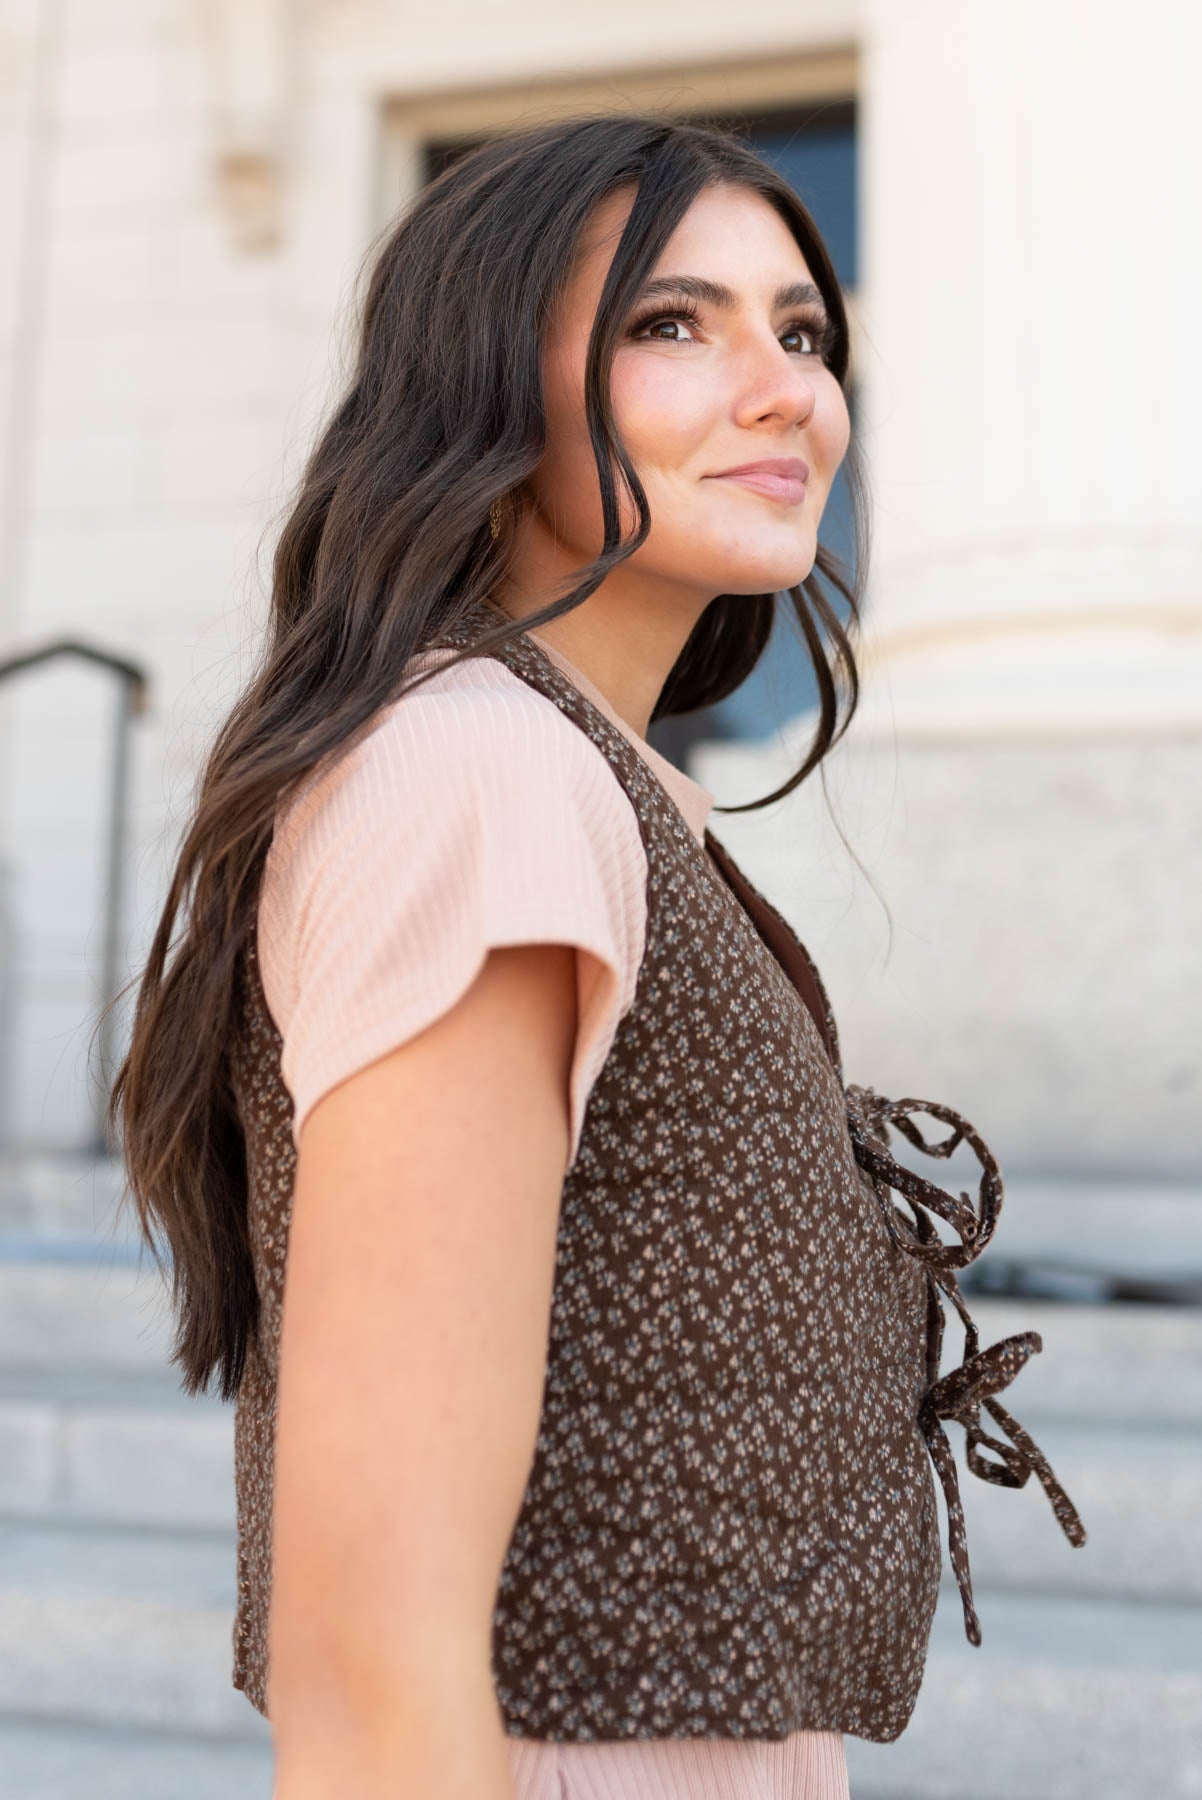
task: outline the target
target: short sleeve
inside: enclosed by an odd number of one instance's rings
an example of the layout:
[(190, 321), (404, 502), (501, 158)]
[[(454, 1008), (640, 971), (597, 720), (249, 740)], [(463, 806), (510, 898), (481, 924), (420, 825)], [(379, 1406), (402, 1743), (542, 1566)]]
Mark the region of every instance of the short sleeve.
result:
[(569, 1168), (576, 1158), (588, 1095), (634, 993), (645, 937), (647, 857), (634, 809), (602, 751), (552, 702), (492, 658), (454, 668), (385, 709), (369, 733), (307, 789), (277, 823), (264, 872), (257, 924), (264, 995), (283, 1038), (282, 1072), (294, 1105), (293, 1142), (315, 1102), (331, 1088), (434, 1022), (467, 990), (492, 947), (544, 941), (577, 947), (578, 1030), (571, 1071)]

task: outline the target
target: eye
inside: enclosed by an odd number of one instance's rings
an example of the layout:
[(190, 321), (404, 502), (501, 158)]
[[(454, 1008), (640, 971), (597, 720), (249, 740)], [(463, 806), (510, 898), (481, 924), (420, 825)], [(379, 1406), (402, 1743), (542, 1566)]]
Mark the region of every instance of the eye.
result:
[(800, 316), (787, 326), (782, 336), (805, 335), (811, 339), (811, 348), (807, 354), (815, 354), (825, 358), (834, 347), (836, 333), (833, 324), (824, 312)]
[[(833, 348), (836, 336), (835, 328), (825, 312), (817, 310), (796, 316), (782, 331), (781, 338), (802, 335), (810, 340), (809, 346), (799, 351), (803, 355), (816, 355), (825, 359)], [(700, 324), (700, 316), (694, 303), (684, 299), (667, 309), (653, 310), (644, 314), (633, 323), (630, 335), (637, 338), (661, 325), (684, 322), (691, 327)], [(666, 336), (653, 340), (668, 343), (686, 343), (692, 339)]]
[[(686, 321), (691, 327), (700, 323), (699, 315), (695, 305), (688, 301), (682, 301), (669, 311), (652, 311), (643, 315), (633, 323), (631, 330), (631, 336), (640, 335), (658, 325)], [(683, 342), (688, 340), (676, 338), (660, 338), (661, 342)]]

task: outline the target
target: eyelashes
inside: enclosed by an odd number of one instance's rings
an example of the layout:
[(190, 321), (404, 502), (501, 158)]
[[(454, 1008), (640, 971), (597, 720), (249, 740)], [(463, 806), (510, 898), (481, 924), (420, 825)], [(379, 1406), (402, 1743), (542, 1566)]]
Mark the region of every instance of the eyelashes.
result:
[[(825, 360), (834, 347), (837, 335), (836, 329), (825, 313), (815, 310), (808, 313), (799, 313), (783, 327), (782, 336), (801, 329), (811, 336), (814, 344), (814, 351), (803, 353), (817, 355)], [(683, 320), (692, 325), (700, 325), (700, 315), (696, 304), (683, 298), (679, 303), (663, 304), (646, 311), (631, 323), (630, 336), (635, 336), (654, 324)], [(660, 339), (661, 343), (684, 342), (687, 340)]]

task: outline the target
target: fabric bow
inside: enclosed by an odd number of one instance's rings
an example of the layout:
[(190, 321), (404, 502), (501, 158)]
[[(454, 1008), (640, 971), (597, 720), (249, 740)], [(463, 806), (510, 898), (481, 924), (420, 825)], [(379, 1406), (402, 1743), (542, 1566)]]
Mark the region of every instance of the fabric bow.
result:
[[(991, 1240), (1001, 1211), (1003, 1184), (997, 1160), (970, 1123), (950, 1107), (913, 1098), (889, 1100), (870, 1087), (850, 1083), (845, 1090), (849, 1130), (857, 1162), (870, 1177), (892, 1239), (929, 1268), (925, 1388), (917, 1418), (943, 1488), (947, 1510), (949, 1551), (962, 1601), (967, 1638), (976, 1646), (981, 1642), (980, 1624), (973, 1602), (965, 1523), (954, 1456), (940, 1420), (955, 1419), (965, 1426), (968, 1468), (979, 1477), (1000, 1486), (1022, 1487), (1033, 1472), (1041, 1482), (1064, 1533), (1074, 1548), (1086, 1543), (1086, 1532), (1077, 1510), (1034, 1440), (992, 1396), (1010, 1384), (1031, 1355), (1043, 1349), (1038, 1331), (1019, 1332), (980, 1350), (978, 1332), (960, 1291), (954, 1270), (972, 1262)], [(898, 1164), (888, 1150), (888, 1129), (891, 1125), (928, 1156), (947, 1158), (963, 1140), (971, 1145), (982, 1167), (976, 1206), (965, 1191), (955, 1197), (920, 1175)], [(966, 1337), (964, 1362), (943, 1376), (938, 1376), (945, 1318), (938, 1290), (948, 1294), (964, 1324)], [(952, 1132), (940, 1142), (928, 1142), (911, 1119), (919, 1112), (951, 1123)], [(984, 1431), (980, 1417), (982, 1404), (1011, 1440), (1006, 1443)], [(931, 1212), (950, 1222), (959, 1243), (943, 1243), (930, 1217)], [(914, 1229), (889, 1199), (889, 1188), (905, 1196), (914, 1217)], [(997, 1453), (999, 1462), (980, 1455), (982, 1445)]]

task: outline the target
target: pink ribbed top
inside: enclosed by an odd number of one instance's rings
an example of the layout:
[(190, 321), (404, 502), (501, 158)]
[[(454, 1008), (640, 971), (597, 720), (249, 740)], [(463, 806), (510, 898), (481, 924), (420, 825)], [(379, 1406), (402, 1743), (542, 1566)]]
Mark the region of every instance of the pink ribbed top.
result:
[[(541, 941), (577, 946), (578, 1027), (570, 1084), (570, 1163), (575, 1157), (588, 1095), (634, 993), (645, 939), (646, 855), (636, 814), (603, 753), (555, 705), (493, 657), (449, 669), (383, 710), (364, 738), (325, 772), (317, 770), (278, 817), (264, 872), (257, 927), (264, 993), (283, 1038), (282, 1073), (294, 1102), (293, 1141), (320, 1095), (441, 1016), (467, 990), (492, 946)], [(539, 637), (545, 650), (649, 760), (700, 841), (714, 798), (631, 731), (593, 685)], [(413, 659), (419, 671), (446, 661), (453, 652), (444, 648)]]
[[(589, 1093), (634, 994), (645, 940), (646, 854), (635, 810), (601, 750), (547, 698), (493, 657), (453, 667), (382, 711), (365, 736), (330, 767), (320, 766), (279, 814), (265, 866), (258, 918), (258, 950), (265, 997), (283, 1039), (282, 1072), (294, 1104), (293, 1139), (320, 1096), (439, 1017), (467, 990), (492, 946), (529, 942), (565, 942), (577, 946), (578, 1027), (571, 1072), (569, 1168), (575, 1157)], [(569, 1745), (510, 1738), (516, 1800), (849, 1800), (843, 1737), (838, 1731), (803, 1731), (783, 1740), (664, 1739)], [(620, 717), (594, 683), (535, 630), (531, 634), (580, 691), (624, 734), (656, 774), (701, 842), (714, 797), (657, 752)], [(422, 670), (451, 656), (445, 648), (415, 659)]]

